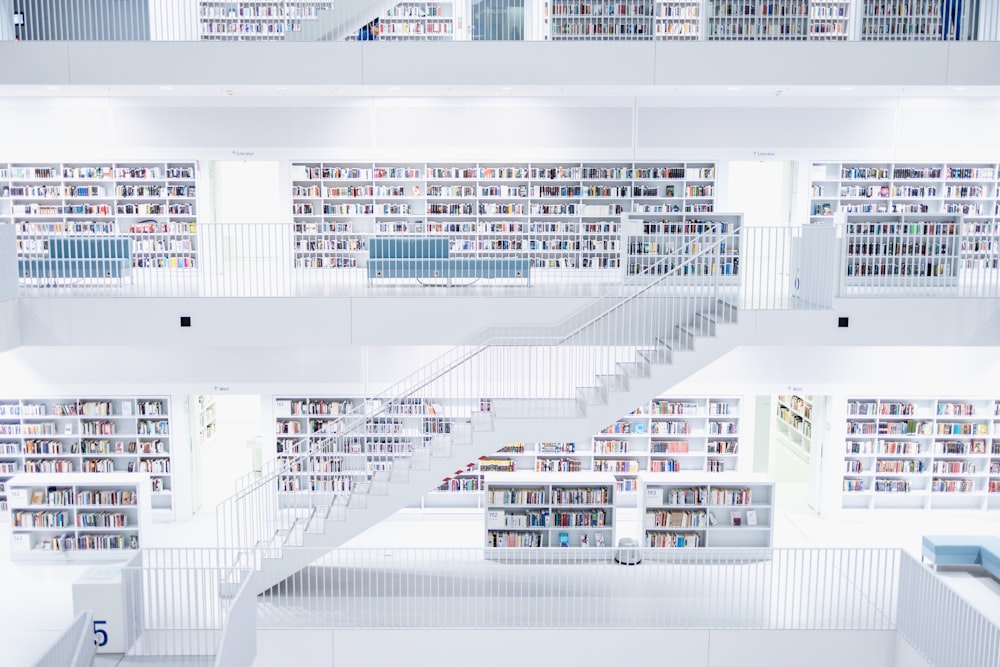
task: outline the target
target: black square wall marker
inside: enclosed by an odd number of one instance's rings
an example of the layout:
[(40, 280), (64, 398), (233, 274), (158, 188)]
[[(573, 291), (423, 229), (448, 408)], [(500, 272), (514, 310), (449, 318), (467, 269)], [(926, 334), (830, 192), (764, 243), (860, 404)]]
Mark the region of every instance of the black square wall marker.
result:
[(838, 317), (838, 327), (841, 328), (848, 328), (849, 324), (849, 318), (847, 317)]
[(180, 327), (191, 327), (191, 316), (180, 316)]

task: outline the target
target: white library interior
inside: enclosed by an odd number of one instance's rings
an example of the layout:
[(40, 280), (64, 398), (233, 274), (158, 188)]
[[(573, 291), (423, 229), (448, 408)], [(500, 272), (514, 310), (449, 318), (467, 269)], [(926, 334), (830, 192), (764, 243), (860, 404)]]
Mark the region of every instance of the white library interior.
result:
[[(16, 300), (0, 301), (0, 500), (7, 537), (0, 541), (0, 616), (10, 648), (2, 664), (27, 665), (73, 620), (72, 584), (96, 563), (120, 561), (138, 547), (216, 546), (216, 506), (234, 493), (239, 478), (335, 431), (339, 414), (357, 408), (489, 326), (556, 325), (622, 280), (645, 273), (654, 244), (706, 220), (733, 230), (783, 230), (845, 224), (845, 249), (873, 213), (893, 224), (939, 224), (957, 237), (923, 277), (946, 290), (970, 274), (994, 292), (951, 299), (900, 292), (854, 296), (879, 269), (841, 255), (845, 291), (824, 311), (755, 308), (741, 313), (740, 337), (678, 369), (675, 378), (588, 433), (524, 432), (438, 480), (345, 542), (341, 548), (613, 546), (628, 537), (647, 547), (888, 547), (918, 555), (923, 534), (1000, 534), (1000, 310), (996, 293), (1000, 237), (1000, 103), (993, 42), (977, 53), (941, 44), (916, 45), (900, 63), (889, 44), (789, 45), (780, 56), (756, 44), (693, 44), (669, 57), (644, 44), (503, 44), (493, 56), (422, 49), (435, 44), (332, 45), (335, 57), (304, 43), (272, 55), (248, 49), (242, 76), (221, 49), (203, 52), (223, 74), (201, 72), (180, 43), (165, 43), (152, 62), (108, 74), (109, 60), (81, 61), (73, 82), (49, 82), (64, 55), (36, 43), (0, 43), (4, 63), (18, 46), (18, 66), (0, 64), (0, 222), (17, 229), (18, 259), (28, 260), (60, 232), (97, 236), (110, 229), (132, 240), (131, 280), (145, 291), (136, 297), (28, 280)], [(364, 272), (371, 238), (434, 235), (448, 237), (452, 256), (526, 260), (532, 280), (450, 286), (370, 279)], [(440, 396), (403, 404), (370, 428), (359, 452), (380, 452), (357, 475), (441, 432), (456, 399)], [(290, 630), (259, 632), (257, 665), (331, 664), (337, 649), (326, 639)], [(199, 295), (186, 278), (191, 272), (253, 284), (262, 265), (277, 275), (309, 276), (299, 294)], [(1000, 621), (1000, 583), (972, 571), (940, 575), (994, 623)], [(509, 490), (552, 498), (573, 491), (590, 493), (587, 518), (550, 506), (504, 515)], [(317, 477), (314, 469), (282, 480), (285, 495), (349, 488), (350, 476)], [(719, 274), (767, 265), (744, 238), (712, 259)], [(65, 493), (66, 508), (44, 519), (30, 508), (43, 488)], [(584, 529), (528, 530), (535, 512), (583, 522)], [(90, 513), (86, 497), (127, 494), (122, 511)], [(705, 494), (698, 510), (675, 511), (668, 499), (696, 488)], [(649, 661), (659, 654), (641, 632), (622, 654)], [(470, 652), (496, 636), (467, 629), (454, 640)], [(888, 665), (927, 665), (900, 647)], [(55, 543), (69, 537), (89, 557), (76, 558)], [(558, 660), (533, 636), (525, 649)], [(97, 47), (134, 55), (125, 43)], [(786, 643), (811, 652), (809, 637)], [(758, 663), (800, 665), (800, 657)], [(404, 659), (386, 646), (382, 659)]]

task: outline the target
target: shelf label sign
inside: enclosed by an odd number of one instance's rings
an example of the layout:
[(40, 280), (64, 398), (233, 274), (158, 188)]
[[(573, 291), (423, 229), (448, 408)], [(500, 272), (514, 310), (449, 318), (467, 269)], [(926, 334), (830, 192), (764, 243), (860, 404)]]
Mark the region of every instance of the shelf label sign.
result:
[(103, 626), (107, 625), (107, 620), (93, 620), (94, 646), (99, 647), (105, 647), (108, 643), (108, 635), (107, 631)]

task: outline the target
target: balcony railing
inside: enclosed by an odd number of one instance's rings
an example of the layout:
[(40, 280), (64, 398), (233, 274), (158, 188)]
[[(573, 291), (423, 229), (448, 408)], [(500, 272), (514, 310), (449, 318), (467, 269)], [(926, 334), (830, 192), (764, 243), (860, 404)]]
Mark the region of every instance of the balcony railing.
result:
[[(463, 278), (371, 277), (367, 265), (369, 236), (360, 235), (352, 248), (304, 249), (291, 223), (245, 224), (209, 223), (175, 238), (131, 239), (130, 256), (104, 259), (53, 257), (44, 248), (49, 239), (32, 239), (31, 249), (18, 251), (11, 225), (0, 225), (0, 299), (15, 292), (22, 298), (51, 297), (288, 297), (381, 296), (405, 294), (463, 296), (596, 297), (649, 271), (650, 262), (661, 261), (681, 240), (630, 235), (625, 231), (607, 255), (609, 268), (555, 268), (533, 265), (528, 276)], [(834, 297), (1000, 297), (1000, 238), (963, 240), (954, 215), (952, 233), (940, 234), (933, 229), (899, 232), (890, 227), (870, 228), (864, 223), (818, 224), (801, 227), (749, 227), (734, 233), (730, 247), (722, 248), (669, 282), (673, 290), (696, 287), (714, 275), (737, 295), (733, 300), (740, 308), (764, 310), (830, 306)], [(529, 257), (529, 250), (471, 250), (470, 257)], [(318, 269), (302, 258), (325, 255)]]
[(585, 2), (554, 0), (550, 3), (510, 0), (492, 5), (442, 0), (416, 4), (363, 0), (295, 0), (212, 2), (205, 0), (160, 0), (156, 3), (134, 0), (114, 2), (19, 0), (13, 13), (0, 17), (0, 39), (112, 41), (224, 41), (257, 42), (362, 40), (367, 41), (613, 41), (796, 41), (809, 40), (830, 41), (997, 40), (1000, 6), (994, 2), (971, 0), (915, 0), (904, 2), (881, 0), (704, 0), (680, 4), (655, 0), (632, 0), (627, 3)]

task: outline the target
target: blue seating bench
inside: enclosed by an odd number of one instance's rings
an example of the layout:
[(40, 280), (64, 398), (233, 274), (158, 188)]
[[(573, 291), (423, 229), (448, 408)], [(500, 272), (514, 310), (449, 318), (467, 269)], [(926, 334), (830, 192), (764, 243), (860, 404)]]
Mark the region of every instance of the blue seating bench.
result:
[(387, 278), (424, 280), (443, 279), (451, 286), (453, 279), (525, 279), (530, 286), (530, 260), (523, 258), (458, 258), (450, 256), (449, 239), (445, 237), (374, 237), (369, 239), (368, 274), (369, 285), (374, 279)]
[(942, 565), (980, 565), (993, 577), (1000, 580), (1000, 536), (985, 535), (951, 536), (922, 536), (922, 557), (933, 563), (936, 567)]
[(123, 279), (132, 276), (132, 239), (121, 237), (96, 237), (52, 237), (48, 239), (48, 252), (47, 256), (22, 258), (18, 260), (18, 275), (22, 278), (49, 279)]

